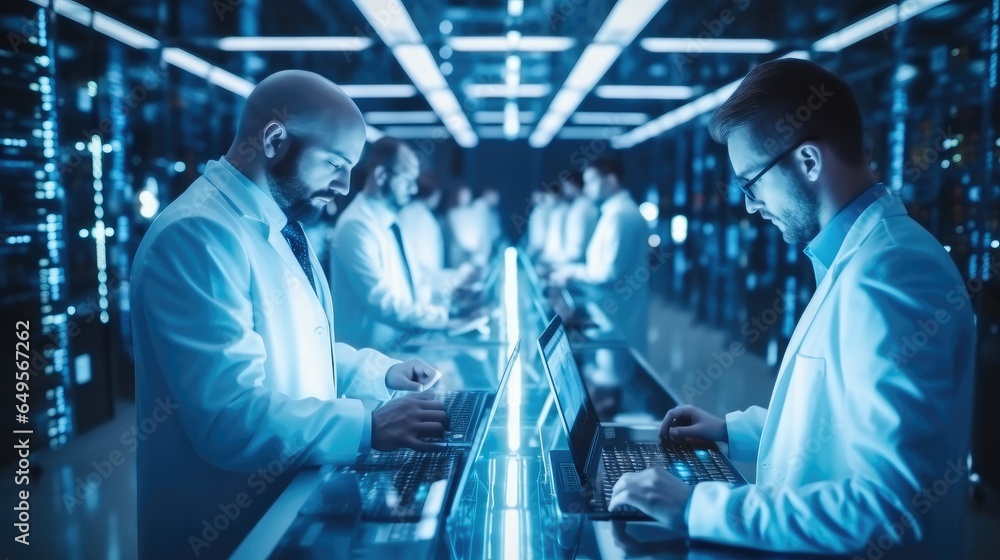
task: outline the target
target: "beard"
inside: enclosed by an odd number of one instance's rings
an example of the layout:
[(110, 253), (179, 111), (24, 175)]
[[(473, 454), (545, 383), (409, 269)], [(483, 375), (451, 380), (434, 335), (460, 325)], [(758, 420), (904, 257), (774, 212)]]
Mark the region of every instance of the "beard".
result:
[(310, 196), (310, 187), (299, 173), (299, 163), (302, 149), (300, 144), (294, 140), (290, 140), (291, 144), (284, 157), (264, 173), (272, 195), (275, 201), (288, 218), (307, 224), (317, 221), (325, 206)]
[(790, 204), (787, 212), (777, 218), (784, 224), (783, 239), (790, 244), (796, 244), (809, 241), (819, 233), (819, 200), (817, 194), (799, 182), (790, 177), (791, 188), (789, 192)]

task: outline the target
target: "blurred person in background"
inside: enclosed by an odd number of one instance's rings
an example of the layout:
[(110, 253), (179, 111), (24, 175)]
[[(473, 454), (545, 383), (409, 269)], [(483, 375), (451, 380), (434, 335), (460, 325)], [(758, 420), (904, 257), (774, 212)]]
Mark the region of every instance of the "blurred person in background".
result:
[(533, 260), (539, 259), (545, 248), (550, 221), (549, 217), (559, 194), (549, 189), (547, 184), (531, 192), (531, 202), (532, 206), (528, 216), (525, 248), (529, 257)]
[(454, 205), (446, 214), (451, 237), (451, 265), (457, 267), (460, 263), (468, 262), (480, 268), (487, 266), (502, 235), (498, 210), (499, 194), (494, 189), (485, 189), (480, 196), (475, 197), (471, 188), (466, 185), (459, 185), (455, 193)]
[(451, 292), (460, 287), (467, 285), (477, 274), (477, 269), (469, 263), (462, 263), (456, 268), (446, 268), (444, 235), (436, 212), (440, 206), (443, 194), (437, 175), (431, 171), (423, 171), (417, 181), (417, 191), (412, 201), (400, 210), (397, 218), (408, 247), (411, 251), (412, 265), (418, 270), (420, 281), (417, 286), (417, 300), (424, 304), (449, 301)]
[(566, 208), (557, 252), (546, 252), (545, 260), (554, 265), (584, 262), (587, 247), (595, 229), (598, 217), (598, 209), (593, 200), (583, 194), (583, 180), (582, 173), (576, 170), (561, 173), (559, 181), (561, 189), (561, 203)]
[(538, 258), (540, 272), (544, 274), (551, 270), (553, 264), (566, 262), (563, 257), (565, 250), (565, 232), (566, 220), (570, 205), (564, 197), (562, 181), (555, 181), (542, 188), (547, 188), (552, 200), (547, 209), (546, 216), (547, 222), (545, 230), (545, 236), (541, 252)]
[(442, 330), (449, 327), (449, 310), (446, 306), (431, 302), (421, 302), (417, 293), (421, 280), (421, 271), (399, 223), (398, 214), (417, 194), (420, 163), (416, 153), (405, 143), (394, 137), (384, 136), (369, 147), (366, 157), (368, 173), (364, 188), (342, 213), (334, 229), (331, 268), (338, 333), (354, 344), (385, 348), (392, 346), (404, 332), (418, 330)]
[(583, 172), (584, 192), (600, 209), (600, 215), (581, 263), (569, 263), (556, 266), (549, 277), (549, 283), (558, 287), (572, 283), (584, 287), (588, 298), (599, 306), (617, 328), (634, 346), (644, 356), (648, 345), (649, 259), (649, 225), (640, 213), (637, 205), (623, 185), (624, 166), (616, 157), (604, 156), (589, 163)]

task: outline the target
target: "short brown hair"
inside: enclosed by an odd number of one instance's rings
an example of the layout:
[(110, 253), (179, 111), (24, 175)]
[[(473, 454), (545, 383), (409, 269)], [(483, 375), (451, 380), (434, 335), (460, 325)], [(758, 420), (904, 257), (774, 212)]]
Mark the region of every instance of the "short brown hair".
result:
[(369, 175), (373, 174), (375, 169), (381, 165), (391, 172), (396, 164), (401, 153), (405, 150), (412, 151), (406, 143), (398, 138), (386, 135), (380, 138), (369, 146), (366, 152), (366, 168)]
[(829, 143), (837, 156), (848, 164), (863, 164), (865, 160), (862, 134), (862, 117), (857, 101), (848, 85), (832, 72), (811, 61), (798, 59), (781, 59), (760, 64), (752, 69), (730, 97), (716, 111), (709, 122), (709, 133), (717, 142), (726, 143), (730, 135), (738, 129), (748, 125), (753, 138), (769, 153), (774, 154), (802, 141), (821, 138)]

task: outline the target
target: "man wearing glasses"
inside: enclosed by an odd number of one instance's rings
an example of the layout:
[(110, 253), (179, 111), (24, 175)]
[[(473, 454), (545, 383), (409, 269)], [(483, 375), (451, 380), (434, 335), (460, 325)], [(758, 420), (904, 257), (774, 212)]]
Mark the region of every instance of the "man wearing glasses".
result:
[(735, 487), (716, 481), (689, 486), (659, 467), (623, 477), (615, 487), (611, 508), (630, 504), (696, 539), (783, 552), (857, 554), (865, 558), (962, 558), (975, 346), (974, 318), (962, 278), (942, 244), (908, 216), (901, 200), (872, 177), (863, 151), (861, 113), (849, 87), (832, 73), (809, 61), (784, 59), (756, 66), (716, 113), (709, 126), (713, 138), (726, 145), (749, 212), (757, 212), (777, 226), (788, 243), (807, 242), (804, 252), (812, 262), (818, 285), (794, 332), (780, 366), (769, 407), (732, 412), (722, 419), (689, 404), (667, 412), (660, 429), (663, 438), (727, 441), (732, 459), (756, 462), (756, 484)]
[(410, 252), (397, 220), (398, 213), (416, 194), (420, 170), (418, 157), (412, 149), (397, 138), (385, 136), (374, 143), (367, 152), (368, 174), (364, 188), (344, 211), (334, 229), (331, 253), (331, 273), (337, 333), (345, 342), (384, 349), (390, 348), (403, 332), (414, 329), (443, 329), (449, 326), (449, 310), (443, 306), (417, 300), (417, 283), (421, 281), (419, 267), (411, 266)]

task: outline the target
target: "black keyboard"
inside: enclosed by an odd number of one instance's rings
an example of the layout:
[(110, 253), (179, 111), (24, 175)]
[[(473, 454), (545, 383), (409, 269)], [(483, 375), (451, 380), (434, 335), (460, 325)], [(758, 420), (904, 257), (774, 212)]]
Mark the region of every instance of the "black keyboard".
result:
[(438, 398), (442, 401), (449, 417), (450, 427), (444, 438), (426, 437), (422, 439), (427, 442), (459, 442), (467, 440), (469, 430), (477, 416), (480, 414), (479, 405), (486, 393), (481, 391), (450, 391), (438, 393)]
[(449, 451), (438, 453), (420, 453), (410, 452), (404, 467), (390, 462), (401, 458), (396, 452), (385, 453), (368, 463), (360, 462), (335, 469), (313, 493), (303, 507), (302, 513), (309, 516), (325, 517), (344, 516), (344, 502), (351, 499), (345, 487), (344, 475), (350, 477), (351, 490), (356, 499), (360, 494), (360, 518), (365, 521), (394, 522), (410, 522), (422, 519), (425, 505), (432, 492), (441, 503), (433, 505), (430, 511), (439, 511), (446, 497), (448, 484), (457, 470), (458, 453)]
[(613, 487), (624, 473), (637, 472), (649, 467), (659, 466), (665, 468), (672, 474), (691, 485), (707, 481), (722, 481), (736, 484), (740, 484), (740, 476), (729, 467), (719, 453), (708, 449), (694, 447), (684, 442), (668, 442), (666, 446), (656, 443), (623, 442), (604, 448), (602, 452), (604, 475), (602, 482), (603, 492), (594, 492), (595, 504), (605, 507), (610, 499)]
[(382, 467), (391, 468), (404, 466), (422, 453), (409, 449), (401, 449), (396, 451), (386, 452), (373, 450), (367, 454), (362, 455), (358, 457), (354, 464), (355, 467)]

